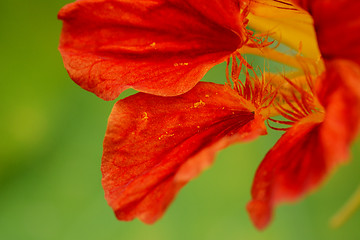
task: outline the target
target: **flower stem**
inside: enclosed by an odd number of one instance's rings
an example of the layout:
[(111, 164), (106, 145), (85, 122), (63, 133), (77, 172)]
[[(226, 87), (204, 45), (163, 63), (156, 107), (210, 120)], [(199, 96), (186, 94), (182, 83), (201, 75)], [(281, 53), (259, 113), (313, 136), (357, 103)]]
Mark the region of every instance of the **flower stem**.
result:
[(337, 228), (344, 224), (351, 216), (360, 206), (360, 185), (355, 192), (340, 210), (334, 215), (330, 221), (330, 226), (334, 228)]

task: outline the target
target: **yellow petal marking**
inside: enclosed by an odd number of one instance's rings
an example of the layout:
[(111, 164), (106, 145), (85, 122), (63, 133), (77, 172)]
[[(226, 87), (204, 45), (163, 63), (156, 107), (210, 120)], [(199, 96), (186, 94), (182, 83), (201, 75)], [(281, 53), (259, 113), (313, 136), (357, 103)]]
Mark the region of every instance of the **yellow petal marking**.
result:
[(269, 33), (271, 37), (288, 46), (296, 50), (300, 49), (304, 57), (308, 57), (318, 61), (321, 55), (317, 43), (312, 17), (306, 12), (292, 5), (287, 1), (259, 0), (253, 0), (250, 5), (250, 13), (248, 16), (249, 22), (248, 26), (261, 33)]

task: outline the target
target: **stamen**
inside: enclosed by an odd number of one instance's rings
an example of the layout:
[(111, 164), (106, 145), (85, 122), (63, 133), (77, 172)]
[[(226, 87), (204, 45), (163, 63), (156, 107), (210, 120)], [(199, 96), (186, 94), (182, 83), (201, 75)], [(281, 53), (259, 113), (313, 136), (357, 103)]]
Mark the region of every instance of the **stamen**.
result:
[(291, 94), (293, 98), (292, 99), (296, 102), (297, 106), (298, 106), (297, 111), (303, 115), (304, 116), (308, 115), (309, 113), (304, 106), (303, 102), (304, 103), (306, 104), (306, 101), (302, 101), (305, 99), (303, 96), (301, 99), (302, 100), (301, 103), (295, 94), (294, 90), (293, 92), (292, 90)]
[(269, 120), (276, 123), (284, 124), (288, 125), (292, 125), (295, 123), (291, 121), (286, 121), (278, 120), (270, 118), (267, 119)]
[[(253, 31), (248, 30), (249, 34), (250, 32), (251, 34), (248, 40), (250, 40), (243, 46), (246, 46), (250, 48), (260, 49), (265, 48), (271, 45), (275, 42), (275, 40), (269, 41), (269, 35), (271, 35), (271, 33), (268, 33), (254, 34)], [(274, 47), (275, 49), (279, 44), (279, 43)]]
[[(277, 92), (273, 89), (272, 85), (265, 81), (264, 75), (260, 70), (262, 79), (260, 80), (252, 66), (242, 57), (240, 53), (236, 52), (230, 56), (227, 60), (226, 71), (226, 75), (227, 81), (230, 85), (231, 81), (233, 84), (233, 89), (241, 96), (246, 100), (252, 102), (254, 106), (258, 109), (266, 108), (270, 106), (273, 102), (276, 97)], [(245, 73), (245, 81), (241, 81), (239, 78), (243, 69)], [(230, 64), (231, 60), (231, 73), (229, 72)], [(249, 75), (251, 70), (253, 76)], [(245, 67), (245, 69), (242, 68)]]
[(278, 93), (279, 98), (275, 104), (275, 108), (279, 114), (290, 121), (274, 121), (271, 119), (269, 120), (277, 123), (291, 125), (291, 121), (293, 124), (315, 112), (323, 112), (322, 108), (315, 99), (313, 90), (313, 80), (306, 68), (304, 68), (304, 73), (309, 75), (305, 75), (306, 83), (302, 86), (300, 86), (294, 82), (295, 81), (284, 76), (283, 80), (290, 85), (290, 87), (282, 88), (279, 94)]
[[(271, 105), (272, 105), (276, 98), (277, 94), (276, 90), (275, 92), (271, 92), (273, 93), (267, 95), (267, 96), (263, 98), (263, 102), (260, 104), (264, 107), (262, 108), (267, 108)], [(269, 102), (266, 104), (264, 103)]]
[(282, 131), (286, 131), (290, 128), (279, 128), (271, 126), (269, 121), (267, 118), (266, 122), (267, 120), (267, 124), (269, 127), (270, 128), (274, 130)]
[(294, 56), (287, 55), (276, 50), (272, 48), (257, 48), (249, 47), (247, 44), (240, 49), (238, 51), (242, 54), (250, 54), (262, 57), (271, 60), (296, 68), (300, 69), (302, 67), (301, 66)]
[(304, 88), (297, 85), (291, 80), (288, 78), (284, 76), (284, 80), (288, 83), (294, 88), (296, 88), (294, 89), (300, 93), (300, 94), (305, 95), (308, 93), (304, 90)]
[(226, 61), (226, 71), (225, 69), (226, 73), (226, 78), (227, 82), (231, 87), (231, 82), (229, 76), (229, 65), (231, 60), (229, 56)]
[(295, 115), (299, 116), (298, 119), (305, 117), (306, 115), (302, 113), (299, 109), (300, 108), (295, 107), (295, 106), (292, 102), (291, 100), (295, 100), (296, 98), (295, 96), (295, 99), (291, 98), (291, 99), (289, 98), (285, 95), (281, 94), (282, 98), (284, 99), (288, 106), (290, 106), (291, 110), (289, 111), (292, 115), (296, 116)]
[(286, 109), (282, 106), (278, 104), (275, 108), (278, 112), (280, 115), (289, 120), (292, 121), (296, 122), (297, 121), (303, 117), (301, 116), (300, 116), (293, 112), (287, 109)]
[(238, 59), (239, 59), (241, 64), (245, 65), (245, 67), (252, 70), (253, 69), (252, 65), (249, 64), (243, 57), (240, 53), (236, 51), (234, 54), (235, 54)]

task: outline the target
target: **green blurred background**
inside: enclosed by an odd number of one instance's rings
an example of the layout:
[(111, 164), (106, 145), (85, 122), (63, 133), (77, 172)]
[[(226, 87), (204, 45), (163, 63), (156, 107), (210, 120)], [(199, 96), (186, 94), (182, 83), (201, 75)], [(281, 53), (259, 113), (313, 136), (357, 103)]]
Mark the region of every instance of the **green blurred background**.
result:
[[(104, 199), (101, 184), (100, 162), (102, 151), (102, 142), (107, 122), (107, 118), (114, 102), (106, 102), (83, 90), (70, 80), (64, 68), (57, 48), (61, 25), (56, 16), (59, 9), (71, 1), (60, 0), (56, 1), (40, 0), (27, 1), (23, 0), (1, 0), (0, 5), (0, 45), (1, 53), (0, 64), (1, 68), (0, 135), (0, 239), (24, 239), (28, 240), (57, 239), (159, 239), (265, 239), (269, 240), (308, 239), (360, 239), (360, 211), (356, 212), (352, 218), (339, 229), (331, 229), (328, 224), (329, 219), (344, 203), (360, 183), (359, 177), (360, 159), (360, 141), (355, 142), (352, 147), (353, 157), (352, 162), (341, 168), (326, 182), (320, 190), (295, 205), (285, 205), (278, 208), (275, 219), (270, 227), (263, 232), (256, 231), (250, 222), (245, 210), (245, 206), (250, 197), (251, 182), (257, 166), (279, 136), (278, 132), (270, 131), (270, 135), (262, 138), (252, 143), (233, 146), (219, 153), (214, 166), (184, 188), (161, 220), (154, 225), (148, 226), (136, 220), (132, 222), (118, 222)], [(224, 65), (220, 65), (211, 71), (204, 79), (211, 81), (224, 80)], [(127, 90), (122, 96), (133, 93)]]

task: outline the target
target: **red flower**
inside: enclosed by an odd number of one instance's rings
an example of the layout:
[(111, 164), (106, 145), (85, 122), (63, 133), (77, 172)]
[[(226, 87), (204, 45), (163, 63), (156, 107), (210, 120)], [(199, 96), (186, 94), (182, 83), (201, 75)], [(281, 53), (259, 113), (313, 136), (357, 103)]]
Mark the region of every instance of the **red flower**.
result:
[[(220, 1), (164, 0), (81, 0), (63, 7), (58, 16), (64, 23), (60, 46), (65, 65), (72, 79), (82, 87), (107, 100), (116, 98), (121, 91), (129, 87), (145, 92), (136, 94), (118, 102), (111, 113), (105, 138), (102, 162), (103, 184), (106, 198), (119, 220), (130, 220), (136, 217), (147, 223), (152, 223), (160, 218), (179, 190), (190, 180), (211, 165), (216, 152), (232, 143), (253, 139), (266, 132), (264, 120), (291, 126), (290, 128), (270, 128), (287, 131), (269, 152), (257, 170), (252, 189), (252, 199), (247, 207), (251, 218), (257, 228), (262, 229), (268, 225), (273, 215), (273, 208), (280, 203), (297, 200), (320, 185), (323, 179), (339, 164), (347, 160), (350, 145), (360, 129), (360, 46), (359, 3), (349, 0), (334, 1), (326, 0), (298, 0), (293, 2), (304, 8), (307, 12), (287, 1), (257, 0), (249, 1), (227, 0)], [(264, 73), (258, 79), (253, 68), (243, 57), (245, 53), (255, 54), (294, 67), (295, 72), (282, 74)], [(231, 67), (231, 74), (227, 72), (227, 86), (198, 82), (211, 67), (225, 59)], [(269, 47), (268, 35), (291, 48), (297, 54), (288, 54)], [(245, 29), (247, 24), (258, 31), (258, 36)], [(244, 67), (246, 79), (242, 82), (238, 77)], [(286, 121), (273, 119), (275, 115), (285, 117)]]
[(209, 69), (215, 65), (226, 60), (228, 56), (248, 42), (251, 34), (245, 29), (246, 23), (244, 6), (247, 1), (227, 0), (209, 0), (205, 1), (193, 0), (96, 0), (80, 0), (63, 7), (57, 16), (64, 22), (59, 47), (65, 66), (71, 78), (83, 88), (106, 100), (113, 100), (124, 90), (130, 87), (140, 91), (157, 95), (168, 96), (179, 95), (189, 90), (196, 85)]

